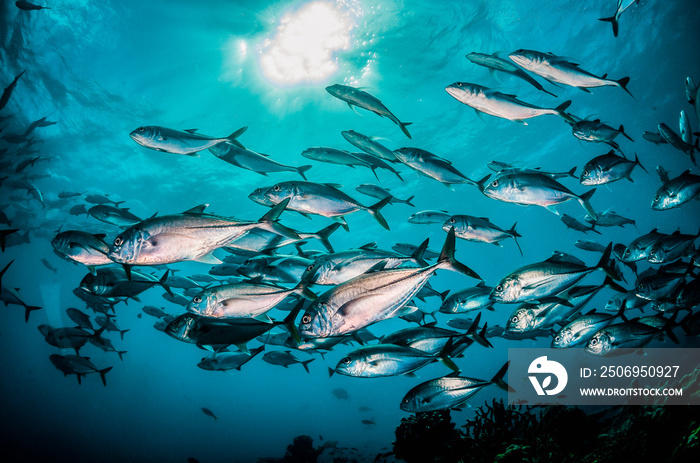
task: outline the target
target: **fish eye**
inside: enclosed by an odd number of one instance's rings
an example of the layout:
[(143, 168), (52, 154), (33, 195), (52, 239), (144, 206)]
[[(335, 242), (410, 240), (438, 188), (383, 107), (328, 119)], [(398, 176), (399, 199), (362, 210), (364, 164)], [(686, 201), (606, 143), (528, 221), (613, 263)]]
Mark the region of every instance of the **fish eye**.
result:
[(307, 324), (311, 322), (311, 316), (309, 314), (305, 314), (302, 318), (302, 323)]
[(145, 128), (143, 127), (139, 127), (137, 130), (141, 132), (144, 132)]
[(449, 219), (450, 224), (451, 223), (455, 223), (456, 222), (455, 217), (454, 219), (453, 217)]
[(656, 196), (655, 194), (654, 200), (657, 201), (660, 199), (660, 195), (658, 193)]
[(273, 190), (274, 191), (280, 191), (281, 187), (278, 185), (274, 185)]
[(561, 337), (558, 335), (556, 336), (555, 336), (554, 340), (556, 341), (560, 341)]
[(86, 283), (90, 284), (90, 282), (91, 284), (94, 280), (92, 276), (87, 276), (85, 279)]
[(598, 341), (597, 338), (593, 338), (592, 340), (591, 338), (590, 345), (593, 346), (597, 345)]
[(501, 285), (497, 285), (495, 288), (495, 289), (497, 292), (501, 292), (503, 290), (503, 286)]
[(518, 317), (517, 316), (513, 316), (515, 317), (512, 317), (511, 321), (514, 323), (518, 321)]
[(120, 236), (119, 236), (115, 239), (114, 244), (116, 246), (120, 246), (122, 245), (124, 241), (122, 237)]
[(497, 187), (499, 183), (498, 180), (494, 180), (491, 185), (494, 187)]
[(587, 176), (589, 174), (587, 170), (584, 170), (582, 173), (582, 175)]
[(202, 300), (203, 299), (199, 296), (195, 296), (193, 299), (193, 302), (196, 303), (200, 303)]
[(348, 363), (349, 365), (351, 361), (350, 357), (347, 357), (343, 358), (340, 362), (347, 365)]

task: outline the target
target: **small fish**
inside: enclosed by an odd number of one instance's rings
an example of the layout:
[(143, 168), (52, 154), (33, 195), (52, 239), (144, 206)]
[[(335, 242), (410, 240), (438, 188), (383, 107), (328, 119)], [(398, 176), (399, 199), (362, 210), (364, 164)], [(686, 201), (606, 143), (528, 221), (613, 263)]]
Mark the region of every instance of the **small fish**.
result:
[(412, 389), (405, 395), (400, 404), (401, 410), (413, 413), (434, 411), (459, 407), (466, 402), (479, 391), (489, 385), (494, 384), (505, 391), (514, 392), (503, 379), (508, 367), (508, 361), (490, 380), (486, 380), (449, 375), (422, 383)]
[(263, 360), (268, 363), (275, 365), (279, 365), (286, 368), (290, 365), (300, 363), (308, 374), (309, 372), (308, 364), (315, 360), (315, 357), (305, 361), (301, 361), (292, 355), (290, 351), (281, 352), (279, 351), (272, 351), (267, 353), (263, 356)]
[(215, 138), (202, 135), (197, 133), (196, 129), (181, 131), (159, 126), (141, 126), (130, 133), (130, 137), (136, 142), (144, 147), (159, 151), (189, 156), (198, 157), (198, 152), (223, 143), (228, 143), (243, 147), (236, 139), (247, 130), (247, 127), (243, 127), (225, 138)]
[(248, 362), (265, 349), (264, 345), (252, 350), (251, 350), (249, 354), (241, 354), (230, 352), (218, 352), (204, 358), (198, 363), (198, 367), (205, 370), (214, 371), (223, 371), (225, 372), (234, 369), (240, 371), (242, 366)]
[(56, 368), (60, 370), (66, 376), (69, 374), (76, 374), (79, 383), (80, 385), (82, 376), (91, 373), (98, 373), (100, 376), (104, 386), (106, 387), (106, 373), (110, 371), (113, 367), (109, 367), (101, 370), (96, 367), (92, 363), (89, 358), (76, 355), (68, 355), (64, 356), (56, 354), (52, 354), (49, 358)]
[(566, 101), (555, 108), (545, 108), (530, 104), (517, 99), (516, 95), (504, 94), (477, 84), (462, 82), (456, 82), (444, 88), (448, 94), (462, 103), (473, 108), (477, 113), (484, 113), (516, 122), (526, 125), (525, 120), (531, 118), (543, 115), (557, 115), (569, 121), (573, 121), (565, 111), (571, 103), (571, 99)]
[(361, 422), (362, 424), (370, 426), (376, 425), (376, 421), (375, 423), (374, 419), (363, 419)]
[(636, 222), (632, 219), (626, 218), (612, 211), (608, 210), (609, 211), (597, 212), (597, 218), (594, 220), (591, 216), (587, 215), (584, 219), (587, 223), (598, 226), (607, 227), (611, 227), (616, 226), (623, 227), (628, 224), (630, 224), (636, 227)]
[(616, 155), (614, 149), (606, 154), (596, 157), (587, 163), (583, 168), (580, 178), (580, 183), (587, 186), (600, 185), (627, 178), (632, 183), (631, 174), (634, 167), (638, 166), (647, 173), (647, 171), (641, 164), (635, 153), (635, 160), (631, 161), (622, 156)]
[(629, 81), (629, 77), (624, 77), (618, 80), (607, 79), (607, 74), (600, 77), (594, 75), (582, 69), (575, 63), (569, 61), (565, 58), (560, 57), (550, 53), (543, 53), (532, 50), (520, 49), (508, 55), (510, 59), (523, 68), (540, 76), (555, 84), (563, 84), (578, 88), (588, 93), (590, 88), (594, 88), (604, 86), (616, 86), (621, 88), (632, 96), (627, 87)]
[(332, 164), (345, 165), (353, 168), (357, 166), (372, 168), (372, 165), (361, 159), (356, 157), (352, 154), (350, 152), (328, 147), (313, 147), (305, 150), (301, 153), (301, 156), (309, 159)]
[(474, 182), (456, 169), (449, 160), (442, 158), (422, 149), (405, 147), (394, 151), (396, 158), (404, 164), (419, 173), (427, 177), (432, 178), (442, 183), (450, 189), (453, 184), (460, 184), (465, 183), (474, 184)]
[(399, 162), (394, 155), (392, 151), (376, 141), (373, 137), (370, 137), (354, 131), (350, 130), (348, 131), (342, 131), (341, 135), (350, 143), (361, 150), (371, 155), (389, 162)]
[(353, 105), (369, 111), (373, 112), (381, 117), (386, 117), (399, 126), (405, 135), (410, 139), (411, 136), (406, 127), (412, 123), (402, 122), (393, 114), (387, 109), (381, 101), (372, 95), (360, 89), (340, 84), (334, 84), (334, 85), (326, 87), (326, 91), (333, 96), (346, 102), (352, 108)]
[(349, 395), (347, 391), (345, 389), (341, 388), (336, 388), (331, 391), (331, 392), (337, 399), (342, 400), (347, 400), (349, 399)]
[(81, 328), (85, 329), (94, 330), (92, 323), (88, 315), (81, 311), (75, 308), (67, 308), (66, 312), (69, 318)]
[(680, 206), (697, 197), (700, 193), (700, 176), (691, 173), (687, 170), (677, 177), (673, 179), (667, 179), (657, 191), (652, 201), (651, 206), (652, 210), (666, 210)]
[(203, 407), (201, 409), (204, 414), (210, 417), (214, 418), (215, 421), (219, 419), (218, 418), (210, 409)]
[(591, 231), (596, 233), (601, 234), (598, 230), (595, 230), (595, 222), (589, 228), (574, 218), (566, 214), (561, 215), (561, 220), (568, 228), (585, 233)]
[(441, 210), (425, 210), (412, 214), (408, 219), (408, 223), (421, 224), (429, 224), (438, 223), (442, 224), (452, 216), (447, 211)]
[(440, 313), (459, 314), (479, 310), (493, 310), (494, 301), (490, 298), (492, 287), (486, 286), (484, 282), (480, 282), (477, 286), (454, 292), (444, 299), (439, 309)]
[(623, 262), (634, 262), (645, 259), (648, 257), (649, 252), (654, 244), (659, 240), (668, 235), (661, 233), (659, 233), (655, 227), (651, 232), (635, 239), (627, 246), (623, 254), (620, 258)]
[(619, 149), (619, 145), (613, 140), (620, 134), (632, 141), (631, 137), (625, 133), (623, 125), (616, 129), (601, 122), (600, 119), (590, 120), (582, 119), (572, 124), (572, 132), (575, 137), (581, 140), (599, 143), (606, 143), (615, 149)]
[(410, 196), (409, 198), (405, 199), (401, 199), (397, 198), (390, 193), (389, 190), (383, 188), (377, 185), (371, 184), (359, 184), (355, 189), (359, 192), (366, 195), (373, 197), (377, 199), (383, 199), (387, 197), (391, 198), (388, 204), (396, 204), (400, 203), (405, 204), (412, 207), (416, 206), (410, 201), (414, 199), (414, 196)]
[(588, 251), (597, 252), (601, 253), (605, 251), (605, 246), (602, 245), (594, 241), (590, 240), (577, 240), (574, 244), (574, 246), (580, 249)]
[(128, 227), (142, 221), (142, 219), (129, 212), (129, 208), (119, 208), (107, 205), (97, 205), (88, 209), (87, 213), (91, 216), (100, 221), (121, 227)]
[(685, 111), (681, 109), (679, 120), (679, 127), (681, 138), (687, 145), (693, 145), (692, 139), (693, 135), (689, 119)]
[(85, 197), (85, 200), (90, 203), (100, 205), (104, 204), (111, 203), (116, 207), (125, 202), (123, 201), (116, 201), (112, 200), (105, 195), (99, 194), (90, 194)]
[(517, 222), (509, 230), (504, 230), (489, 221), (489, 219), (484, 217), (475, 217), (467, 215), (454, 215), (445, 221), (442, 227), (444, 231), (449, 231), (450, 227), (454, 227), (456, 237), (469, 241), (488, 243), (500, 246), (500, 241), (509, 238), (513, 238), (522, 256), (522, 251), (516, 238), (522, 237), (515, 229)]
[(678, 150), (690, 156), (692, 163), (697, 165), (696, 159), (694, 155), (694, 151), (700, 151), (699, 141), (700, 143), (700, 137), (696, 139), (695, 144), (692, 145), (686, 142), (676, 133), (666, 125), (662, 123), (658, 125), (658, 132), (666, 141), (669, 144)]
[(43, 258), (42, 257), (41, 261), (44, 266), (48, 269), (55, 273), (59, 272), (58, 271), (57, 269), (53, 267), (47, 259)]
[(493, 71), (501, 71), (515, 76), (524, 80), (539, 90), (555, 97), (557, 96), (544, 89), (536, 80), (531, 77), (520, 68), (511, 62), (499, 57), (497, 53), (490, 54), (492, 55), (473, 52), (466, 55), (467, 59), (474, 63), (488, 68), (493, 74)]
[(655, 144), (663, 144), (667, 143), (665, 139), (657, 132), (659, 131), (653, 132), (645, 131), (642, 136), (645, 139)]
[(614, 355), (616, 349), (623, 348), (636, 348), (643, 347), (657, 337), (661, 336), (665, 332), (669, 332), (635, 321), (629, 321), (620, 323), (613, 324), (599, 330), (590, 338), (585, 347), (585, 351), (593, 355), (602, 356)]
[(301, 176), (304, 180), (307, 180), (305, 173), (313, 166), (309, 165), (304, 165), (297, 167), (286, 165), (273, 160), (269, 155), (259, 153), (228, 143), (222, 143), (209, 148), (210, 152), (220, 159), (232, 165), (255, 172), (266, 177), (268, 173), (281, 172), (295, 172)]
[(85, 265), (93, 271), (95, 266), (107, 265), (113, 262), (108, 256), (109, 246), (103, 241), (106, 235), (100, 234), (94, 235), (78, 230), (70, 230), (59, 233), (55, 236), (51, 242), (55, 252), (64, 259)]
[[(0, 96), (0, 111), (6, 106), (9, 101), (12, 94), (20, 78), (26, 71), (23, 71), (15, 77), (12, 83), (9, 84), (4, 90), (2, 96)], [(16, 2), (19, 3), (29, 3), (27, 2)]]

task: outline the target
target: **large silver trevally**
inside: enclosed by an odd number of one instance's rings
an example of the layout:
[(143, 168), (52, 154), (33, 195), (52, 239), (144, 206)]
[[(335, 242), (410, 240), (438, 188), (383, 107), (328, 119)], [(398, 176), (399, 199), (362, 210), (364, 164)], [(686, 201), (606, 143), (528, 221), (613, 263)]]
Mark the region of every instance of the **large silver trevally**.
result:
[(187, 307), (189, 312), (206, 317), (223, 319), (234, 318), (256, 318), (264, 314), (291, 295), (296, 294), (312, 300), (316, 299), (315, 295), (306, 288), (308, 280), (303, 280), (294, 288), (286, 288), (264, 283), (240, 282), (207, 288), (194, 297)]
[(210, 152), (220, 159), (232, 165), (245, 169), (250, 170), (264, 176), (268, 173), (277, 172), (296, 172), (306, 181), (305, 172), (311, 168), (311, 165), (304, 165), (297, 167), (286, 165), (273, 160), (269, 155), (259, 153), (228, 143), (222, 143), (209, 148)]
[(689, 252), (694, 250), (693, 243), (700, 235), (686, 235), (682, 234), (677, 230), (671, 235), (664, 237), (653, 244), (648, 254), (647, 259), (648, 262), (656, 264), (669, 263), (686, 256)]
[(186, 260), (194, 260), (212, 263), (220, 263), (219, 260), (210, 255), (215, 249), (225, 246), (236, 238), (251, 230), (260, 228), (278, 234), (299, 238), (295, 232), (275, 222), (289, 201), (284, 201), (263, 216), (259, 222), (245, 222), (203, 213), (206, 205), (197, 207), (180, 214), (152, 217), (134, 225), (116, 237), (108, 255), (115, 262), (128, 265), (153, 265), (174, 263)]
[(465, 183), (474, 184), (474, 182), (460, 172), (453, 166), (451, 161), (437, 156), (425, 150), (417, 148), (411, 148), (406, 147), (393, 151), (396, 158), (404, 164), (419, 173), (442, 183), (449, 188), (454, 184), (458, 184)]
[(392, 151), (381, 144), (371, 137), (365, 135), (352, 130), (342, 131), (341, 134), (347, 141), (366, 153), (389, 162), (398, 162)]
[(302, 337), (326, 337), (350, 333), (376, 322), (397, 316), (425, 285), (436, 270), (446, 268), (480, 279), (477, 274), (454, 259), (455, 232), (452, 228), (448, 234), (437, 263), (426, 267), (416, 268), (381, 270), (361, 275), (331, 289), (319, 297), (303, 315), (299, 328)]
[(501, 175), (488, 182), (480, 180), (479, 185), (484, 195), (502, 201), (525, 205), (538, 205), (549, 209), (553, 206), (572, 199), (577, 200), (591, 217), (595, 219), (597, 215), (589, 201), (596, 189), (591, 190), (579, 196), (575, 194), (558, 182), (547, 175), (532, 173), (516, 173)]
[(555, 84), (563, 84), (578, 88), (584, 91), (589, 92), (588, 88), (593, 88), (605, 86), (616, 86), (621, 88), (632, 96), (627, 87), (629, 81), (629, 77), (624, 77), (618, 80), (607, 79), (607, 74), (600, 77), (594, 75), (580, 68), (578, 64), (569, 61), (565, 58), (549, 53), (544, 53), (532, 50), (519, 49), (514, 52), (509, 54), (510, 59), (523, 68), (540, 76)]
[(500, 161), (490, 161), (487, 166), (490, 169), (498, 174), (527, 173), (537, 173), (551, 177), (554, 179), (570, 177), (571, 178), (577, 178), (575, 174), (577, 167), (575, 166), (568, 171), (564, 172), (555, 172), (545, 171), (539, 168), (529, 169), (531, 168), (520, 168), (510, 164)]
[(456, 314), (485, 309), (488, 310), (493, 310), (494, 301), (490, 298), (492, 288), (485, 285), (483, 281), (476, 286), (464, 289), (453, 293), (444, 299), (439, 309), (441, 313)]
[(412, 138), (406, 127), (412, 123), (402, 122), (378, 99), (372, 95), (360, 89), (340, 84), (335, 84), (325, 89), (333, 96), (346, 102), (352, 108), (353, 105), (366, 110), (373, 112), (381, 117), (386, 117), (399, 126), (405, 135), (409, 138)]
[(590, 120), (582, 119), (572, 124), (572, 132), (575, 137), (581, 140), (599, 143), (606, 143), (615, 149), (619, 149), (619, 145), (614, 140), (620, 133), (631, 141), (634, 141), (624, 131), (623, 124), (617, 129), (601, 122), (600, 119)]
[(442, 227), (446, 232), (453, 226), (455, 230), (456, 237), (469, 241), (488, 243), (500, 246), (500, 241), (509, 238), (513, 238), (522, 256), (522, 251), (517, 240), (518, 237), (522, 237), (515, 229), (516, 223), (508, 230), (504, 230), (490, 222), (488, 218), (465, 215), (454, 215), (445, 221)]
[(697, 197), (700, 193), (700, 176), (691, 173), (687, 170), (677, 177), (673, 179), (667, 179), (656, 193), (652, 201), (651, 208), (655, 210), (665, 210), (677, 207)]
[(622, 156), (616, 155), (614, 149), (606, 154), (598, 156), (586, 163), (581, 173), (580, 180), (580, 184), (588, 186), (605, 184), (625, 178), (632, 182), (631, 173), (636, 165), (646, 172), (635, 153), (635, 160), (631, 161)]
[(589, 267), (579, 260), (571, 256), (563, 254), (556, 254), (545, 261), (527, 265), (512, 272), (503, 278), (493, 289), (491, 296), (496, 302), (509, 303), (525, 302), (547, 298), (569, 288), (588, 274), (595, 270), (600, 269), (613, 279), (619, 279), (610, 260), (612, 243), (607, 246), (598, 263), (594, 267)]
[(654, 228), (651, 232), (635, 239), (628, 245), (620, 258), (621, 261), (626, 262), (634, 262), (645, 259), (647, 258), (652, 247), (656, 242), (669, 235), (658, 233), (657, 228)]
[(636, 223), (634, 219), (626, 218), (610, 210), (605, 210), (607, 211), (597, 212), (597, 217), (595, 220), (591, 217), (587, 215), (584, 219), (586, 222), (598, 226), (607, 227), (611, 227), (616, 226), (623, 227), (628, 224), (632, 224), (636, 229)]
[(226, 143), (230, 143), (242, 147), (242, 146), (236, 139), (246, 131), (248, 127), (243, 127), (225, 138), (220, 138), (210, 137), (196, 133), (196, 129), (181, 131), (159, 126), (143, 126), (136, 129), (130, 133), (130, 137), (136, 142), (141, 145), (148, 148), (159, 151), (196, 157), (198, 156), (197, 152), (207, 149), (219, 144)]
[(608, 356), (615, 355), (618, 349), (627, 348), (638, 348), (643, 347), (649, 343), (655, 338), (671, 331), (667, 328), (661, 329), (654, 327), (633, 320), (610, 325), (599, 330), (588, 341), (584, 350), (592, 355), (603, 356)]
[(531, 77), (520, 68), (511, 62), (499, 57), (497, 53), (487, 54), (473, 52), (466, 55), (467, 59), (476, 64), (488, 68), (491, 72), (496, 71), (501, 71), (513, 75), (526, 81), (539, 90), (556, 97), (554, 94), (546, 90), (536, 80)]
[(446, 92), (462, 103), (473, 108), (479, 113), (484, 113), (527, 125), (524, 120), (543, 115), (557, 115), (572, 123), (573, 121), (565, 111), (571, 103), (571, 99), (566, 101), (555, 108), (545, 108), (530, 104), (517, 99), (516, 95), (504, 94), (477, 84), (462, 82), (455, 82), (445, 88)]
[(313, 214), (331, 218), (342, 223), (344, 228), (349, 229), (344, 219), (345, 215), (362, 210), (367, 211), (383, 227), (389, 231), (389, 226), (379, 210), (389, 203), (391, 198), (386, 198), (371, 206), (364, 206), (337, 188), (340, 185), (299, 181), (288, 181), (276, 184), (271, 187), (255, 189), (249, 196), (251, 200), (270, 207), (288, 200), (287, 209), (301, 213), (302, 215)]
[(353, 377), (362, 377), (367, 378), (393, 376), (409, 374), (438, 359), (455, 371), (460, 370), (447, 356), (449, 352), (439, 355), (434, 355), (409, 347), (390, 344), (379, 344), (370, 346), (361, 347), (351, 352), (340, 360), (335, 369), (329, 371)]
[(618, 317), (623, 315), (624, 305), (617, 314), (597, 313), (593, 311), (578, 317), (565, 325), (556, 333), (552, 340), (551, 348), (566, 348), (575, 347), (587, 342), (599, 330), (609, 325)]
[(494, 384), (506, 391), (513, 393), (513, 389), (508, 386), (503, 379), (507, 370), (509, 363), (507, 361), (491, 380), (486, 380), (450, 375), (424, 382), (413, 388), (405, 395), (400, 404), (401, 410), (412, 413), (427, 412), (458, 407), (467, 401), (479, 391), (489, 385)]
[(108, 257), (109, 250), (109, 246), (103, 241), (106, 235), (102, 234), (95, 235), (85, 232), (77, 230), (72, 230), (59, 233), (53, 239), (51, 243), (56, 253), (60, 256), (68, 260), (85, 265), (94, 273), (94, 267), (109, 264), (114, 262)]

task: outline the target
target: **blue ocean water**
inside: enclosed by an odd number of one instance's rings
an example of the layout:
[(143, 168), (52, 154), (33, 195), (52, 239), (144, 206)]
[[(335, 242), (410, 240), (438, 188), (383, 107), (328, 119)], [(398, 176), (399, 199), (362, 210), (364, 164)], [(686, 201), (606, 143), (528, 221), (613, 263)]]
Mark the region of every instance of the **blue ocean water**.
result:
[[(377, 201), (354, 191), (360, 183), (378, 183), (400, 199), (415, 195), (414, 208), (398, 203), (382, 210), (391, 230), (383, 230), (368, 213), (358, 212), (346, 217), (351, 231), (337, 230), (330, 239), (337, 251), (376, 241), (380, 248), (430, 239), (430, 249), (439, 250), (446, 236), (440, 225), (409, 224), (409, 215), (428, 208), (488, 218), (505, 230), (517, 222), (523, 257), (510, 239), (501, 247), (457, 240), (457, 257), (491, 285), (516, 268), (546, 259), (555, 250), (573, 253), (593, 266), (599, 256), (573, 247), (578, 238), (626, 244), (650, 230), (696, 234), (700, 226), (700, 209), (697, 200), (667, 211), (652, 211), (650, 203), (661, 182), (653, 170), (660, 164), (674, 177), (688, 169), (698, 173), (688, 156), (670, 146), (653, 144), (641, 137), (662, 122), (677, 131), (680, 110), (688, 112), (694, 132), (700, 130), (696, 114), (685, 98), (685, 78), (700, 81), (699, 33), (700, 14), (695, 1), (641, 1), (622, 13), (618, 38), (601, 18), (613, 15), (616, 1), (313, 1), (46, 1), (47, 10), (23, 11), (7, 0), (0, 5), (0, 87), (5, 87), (24, 70), (6, 107), (1, 110), (2, 210), (28, 242), (13, 243), (10, 236), (0, 266), (15, 260), (1, 281), (4, 287), (18, 288), (26, 303), (43, 307), (25, 323), (21, 307), (12, 305), (0, 311), (2, 441), (26, 453), (22, 461), (49, 455), (57, 461), (241, 461), (281, 455), (296, 435), (309, 434), (317, 445), (337, 440), (340, 454), (370, 462), (377, 453), (390, 451), (396, 425), (408, 414), (398, 409), (402, 396), (417, 383), (448, 373), (439, 362), (420, 370), (417, 377), (361, 379), (326, 373), (352, 348), (344, 345), (324, 355), (294, 352), (302, 361), (314, 358), (308, 375), (299, 364), (284, 368), (255, 359), (231, 375), (198, 369), (197, 362), (209, 352), (177, 341), (152, 328), (156, 320), (140, 312), (144, 304), (162, 307), (174, 316), (185, 308), (164, 300), (158, 287), (116, 307), (117, 324), (128, 333), (109, 335), (118, 350), (128, 351), (123, 360), (89, 345), (80, 351), (102, 369), (112, 365), (105, 388), (97, 375), (64, 378), (47, 358), (60, 351), (44, 342), (37, 325), (73, 326), (64, 309), (85, 306), (72, 293), (88, 270), (56, 257), (49, 243), (59, 229), (105, 233), (110, 244), (120, 228), (68, 212), (91, 194), (105, 194), (141, 218), (181, 212), (205, 202), (217, 214), (255, 221), (269, 209), (247, 199), (253, 189), (299, 178), (293, 171), (263, 175), (229, 165), (204, 150), (197, 158), (149, 150), (133, 142), (128, 134), (141, 125), (158, 125), (223, 137), (241, 127), (249, 127), (239, 140), (248, 148), (295, 167), (311, 163), (309, 181), (341, 183), (344, 191), (367, 206)], [(447, 94), (443, 88), (456, 81), (474, 82), (549, 108), (571, 99), (570, 113), (623, 126), (634, 142), (618, 137), (619, 146), (628, 157), (638, 156), (648, 173), (636, 168), (631, 178), (598, 188), (591, 201), (597, 211), (611, 210), (636, 221), (636, 226), (601, 228), (602, 237), (570, 230), (549, 210), (494, 201), (468, 185), (445, 186), (400, 165), (403, 182), (389, 172), (378, 170), (379, 182), (370, 170), (310, 161), (299, 154), (313, 145), (352, 150), (339, 132), (351, 130), (377, 137), (389, 148), (418, 147), (450, 160), (467, 177), (478, 180), (490, 172), (486, 164), (493, 160), (564, 172), (608, 151), (607, 145), (578, 141), (560, 117), (542, 116), (521, 124), (476, 113)], [(468, 52), (509, 52), (522, 48), (554, 53), (580, 62), (583, 69), (615, 79), (630, 76), (630, 95), (615, 87), (595, 88), (589, 93), (539, 80), (557, 99), (508, 74), (492, 74), (464, 58)], [(506, 360), (508, 346), (548, 346), (549, 340), (508, 341), (494, 337), (491, 351), (475, 345), (457, 362), (467, 376), (489, 379)], [(360, 87), (380, 99), (402, 121), (412, 122), (409, 141), (393, 122), (361, 109), (354, 112), (324, 89), (335, 83)], [(430, 281), (434, 289), (454, 291), (477, 284), (473, 279), (441, 269)], [(280, 222), (296, 230), (316, 231), (333, 222), (284, 212)], [(19, 134), (42, 116), (57, 124), (34, 129), (31, 142), (12, 143), (7, 134)], [(495, 311), (481, 314), (490, 325), (504, 325), (514, 306), (497, 304)], [(412, 325), (396, 318), (369, 328), (378, 337)], [(190, 262), (171, 265), (181, 275), (208, 272), (209, 264)], [(584, 210), (573, 200), (558, 209), (583, 221)], [(486, 388), (471, 401), (476, 406), (504, 393)], [(588, 307), (601, 309), (613, 293), (604, 289)], [(561, 181), (577, 194), (588, 190), (572, 178)], [(36, 155), (44, 158), (18, 172), (17, 164)], [(467, 408), (453, 414), (457, 423), (474, 413)], [(419, 304), (429, 312), (437, 308), (436, 298)], [(64, 190), (82, 194), (68, 200), (57, 197)], [(215, 412), (217, 421), (202, 413), (202, 406)], [(345, 400), (332, 394), (337, 388), (348, 392)], [(596, 274), (584, 280), (590, 284), (603, 279)], [(450, 317), (437, 313), (439, 327)], [(305, 248), (323, 250), (314, 240)]]

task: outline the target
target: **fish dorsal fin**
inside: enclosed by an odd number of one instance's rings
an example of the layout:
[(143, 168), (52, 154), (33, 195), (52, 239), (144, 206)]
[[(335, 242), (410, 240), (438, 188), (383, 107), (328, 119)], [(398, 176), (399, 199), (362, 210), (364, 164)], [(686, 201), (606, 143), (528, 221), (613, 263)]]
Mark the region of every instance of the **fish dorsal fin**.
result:
[(323, 185), (333, 188), (339, 189), (342, 188), (343, 185), (342, 184), (332, 183), (323, 183)]
[(479, 282), (476, 286), (477, 287), (482, 287), (480, 288), (486, 287), (486, 285), (484, 281), (483, 280)]
[(579, 265), (585, 265), (584, 262), (572, 255), (557, 251), (555, 251), (552, 256), (544, 262), (562, 262), (571, 263)]
[(199, 129), (185, 129), (184, 131), (191, 134), (195, 134), (198, 130)]
[(359, 249), (366, 250), (375, 250), (377, 246), (377, 243), (375, 242), (369, 242), (371, 243), (367, 243), (359, 247)]
[(387, 261), (386, 260), (382, 260), (368, 269), (365, 273), (370, 273), (377, 272), (382, 270), (386, 267), (387, 263)]
[(106, 238), (107, 235), (105, 234), (94, 234), (93, 236), (99, 240), (102, 241)]
[(185, 214), (202, 214), (209, 205), (210, 204), (201, 204), (183, 212)]

